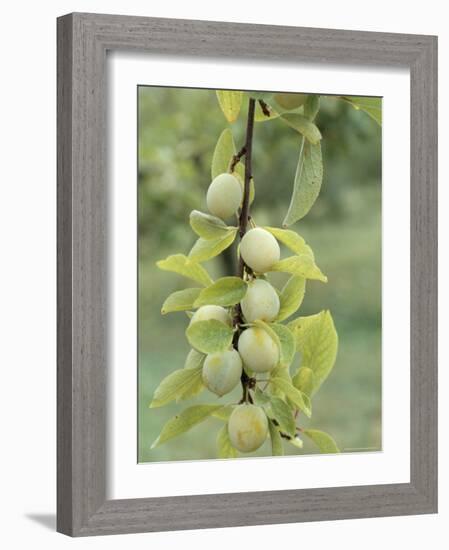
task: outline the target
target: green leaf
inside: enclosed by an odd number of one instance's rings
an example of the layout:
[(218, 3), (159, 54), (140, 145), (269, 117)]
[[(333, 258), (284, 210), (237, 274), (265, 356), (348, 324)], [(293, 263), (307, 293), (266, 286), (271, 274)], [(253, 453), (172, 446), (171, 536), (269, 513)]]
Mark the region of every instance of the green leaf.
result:
[(311, 412), (310, 403), (307, 403), (304, 398), (304, 394), (297, 389), (289, 382), (282, 378), (278, 377), (273, 377), (275, 378), (270, 379), (270, 383), (284, 393), (291, 401), (294, 405), (310, 418), (311, 416)]
[(238, 455), (236, 449), (232, 445), (229, 437), (227, 424), (220, 429), (217, 435), (217, 454), (218, 458), (236, 458)]
[(366, 113), (381, 126), (382, 124), (382, 98), (378, 97), (349, 96), (348, 96), (341, 96), (341, 99), (349, 103), (357, 110), (361, 110)]
[(302, 358), (301, 366), (310, 368), (313, 372), (314, 376), (313, 393), (315, 393), (330, 373), (335, 363), (338, 349), (338, 337), (330, 311), (323, 311), (318, 314), (307, 317), (301, 317), (291, 322), (288, 326), (292, 329), (296, 339), (297, 350), (300, 351)]
[(273, 227), (269, 227), (265, 226), (264, 229), (271, 233), (277, 240), (281, 242), (291, 250), (297, 254), (302, 254), (306, 249), (306, 244), (304, 239), (298, 234), (292, 230), (281, 229)]
[(270, 400), (271, 410), (275, 419), (277, 420), (282, 431), (291, 436), (294, 437), (296, 429), (295, 422), (292, 412), (291, 408), (286, 404), (284, 400), (279, 397), (272, 396)]
[(254, 393), (254, 402), (258, 405), (265, 405), (269, 403), (270, 401), (270, 397), (266, 394), (258, 387), (256, 387)]
[(271, 441), (272, 451), (272, 456), (283, 456), (284, 452), (282, 440), (278, 428), (276, 427), (271, 419), (269, 419), (269, 429)]
[(242, 100), (243, 92), (239, 91), (235, 91), (217, 90), (216, 93), (219, 104), (228, 122), (232, 123), (236, 121), (238, 117), (240, 111)]
[(233, 329), (229, 326), (215, 319), (204, 321), (197, 321), (190, 324), (186, 331), (187, 338), (192, 347), (201, 352), (208, 354), (226, 350), (231, 345), (233, 336)]
[(300, 276), (306, 279), (318, 280), (322, 282), (327, 282), (327, 278), (316, 265), (313, 259), (309, 254), (301, 254), (296, 256), (292, 256), (284, 259), (277, 262), (271, 267), (270, 271), (290, 273), (291, 274)]
[(163, 315), (170, 312), (181, 311), (192, 309), (193, 304), (199, 295), (202, 289), (200, 288), (189, 288), (179, 291), (177, 291), (169, 295), (162, 305), (161, 312)]
[(215, 411), (222, 407), (222, 405), (211, 405), (203, 404), (189, 407), (168, 421), (164, 426), (158, 438), (154, 442), (151, 447), (151, 449), (169, 440), (182, 434), (203, 421)]
[(279, 340), (280, 344), (280, 364), (285, 366), (289, 366), (292, 361), (296, 351), (296, 344), (294, 335), (292, 331), (286, 326), (276, 323), (270, 323), (270, 327), (276, 334)]
[(211, 171), (212, 179), (223, 173), (228, 172), (232, 157), (236, 154), (235, 146), (231, 130), (227, 127), (221, 134), (215, 147), (212, 160)]
[(231, 245), (235, 239), (237, 230), (236, 228), (229, 231), (223, 236), (217, 239), (204, 239), (200, 237), (193, 246), (189, 254), (189, 260), (193, 262), (202, 262), (210, 259), (216, 256)]
[(320, 132), (317, 126), (306, 117), (300, 114), (294, 113), (285, 113), (281, 115), (281, 119), (304, 136), (311, 144), (315, 145), (319, 143), (322, 137)]
[(297, 275), (292, 275), (283, 288), (279, 296), (280, 304), (280, 309), (276, 320), (281, 321), (287, 318), (297, 311), (301, 305), (304, 297), (306, 281), (305, 278)]
[(339, 453), (340, 451), (334, 439), (328, 434), (322, 431), (310, 429), (304, 429), (302, 433), (303, 433), (312, 440), (319, 449), (321, 453)]
[(162, 381), (154, 393), (153, 399), (150, 405), (150, 408), (154, 408), (162, 406), (174, 400), (178, 400), (187, 398), (198, 392), (199, 383), (202, 379), (202, 361), (199, 365), (193, 368), (186, 368), (177, 370), (173, 372), (165, 378)]
[(313, 121), (318, 113), (320, 106), (320, 95), (313, 94), (308, 96), (304, 106), (304, 114), (309, 120)]
[(267, 103), (267, 100), (264, 100), (266, 104), (266, 106), (270, 113), (270, 116), (267, 116), (263, 111), (259, 103), (260, 102), (256, 102), (255, 112), (255, 116), (254, 118), (256, 122), (264, 122), (274, 120), (278, 118), (280, 116), (278, 112), (274, 109), (272, 105)]
[(234, 305), (240, 302), (245, 295), (247, 290), (247, 284), (240, 277), (224, 277), (219, 279), (207, 288), (201, 290), (201, 291), (195, 302), (194, 307), (199, 307), (203, 305), (218, 305), (224, 307)]
[(212, 416), (220, 420), (227, 422), (234, 409), (234, 405), (226, 405), (216, 411), (212, 413)]
[(204, 267), (192, 261), (184, 255), (180, 254), (176, 254), (167, 257), (166, 259), (156, 262), (157, 267), (162, 270), (177, 273), (193, 280), (205, 286), (209, 286), (213, 281), (207, 272)]
[(309, 212), (316, 200), (319, 194), (323, 177), (323, 168), (321, 148), (320, 143), (312, 144), (303, 138), (301, 144), (300, 152), (295, 175), (293, 192), (290, 205), (282, 225), (287, 226), (291, 225), (302, 218)]
[(226, 236), (228, 233), (237, 228), (227, 226), (220, 218), (195, 210), (190, 213), (190, 224), (194, 232), (200, 237), (207, 240), (211, 240), (220, 238)]
[(314, 384), (314, 377), (313, 370), (307, 367), (300, 367), (292, 379), (293, 385), (303, 393), (309, 396), (311, 395), (313, 390)]

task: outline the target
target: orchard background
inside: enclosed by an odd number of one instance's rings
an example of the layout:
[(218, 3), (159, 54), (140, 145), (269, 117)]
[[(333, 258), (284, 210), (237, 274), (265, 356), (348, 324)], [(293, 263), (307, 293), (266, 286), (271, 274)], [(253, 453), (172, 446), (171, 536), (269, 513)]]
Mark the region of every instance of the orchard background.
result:
[[(313, 424), (333, 435), (342, 451), (360, 449), (380, 449), (381, 439), (381, 130), (370, 117), (355, 111), (349, 104), (321, 95), (321, 108), (317, 118), (317, 124), (323, 136), (324, 181), (319, 198), (308, 215), (293, 226), (313, 248), (323, 271), (329, 278), (328, 286), (311, 280), (300, 313), (306, 316), (326, 308), (331, 310), (339, 336), (339, 351), (335, 368), (315, 398)], [(139, 91), (139, 423), (139, 461), (216, 458), (215, 436), (220, 423), (211, 418), (188, 433), (150, 451), (150, 447), (166, 420), (179, 411), (176, 403), (160, 409), (147, 409), (154, 391), (162, 378), (182, 365), (190, 348), (184, 336), (186, 317), (181, 315), (160, 316), (160, 308), (167, 294), (189, 286), (188, 282), (158, 270), (155, 261), (176, 251), (189, 250), (196, 240), (187, 223), (191, 209), (205, 209), (205, 192), (210, 182), (210, 165), (215, 144), (224, 127), (222, 114), (217, 106), (215, 91), (141, 87)], [(279, 226), (289, 203), (298, 154), (299, 135), (282, 125), (271, 123), (256, 124), (253, 149), (253, 169), (257, 198), (251, 210), (258, 224)], [(206, 264), (214, 278), (235, 273), (233, 248)], [(236, 143), (243, 143), (246, 117), (245, 108), (232, 129)], [(256, 454), (269, 456), (268, 441)], [(303, 453), (318, 452), (306, 440)], [(211, 402), (210, 395), (203, 394), (196, 402)], [(235, 392), (236, 401), (241, 390), (237, 388)]]

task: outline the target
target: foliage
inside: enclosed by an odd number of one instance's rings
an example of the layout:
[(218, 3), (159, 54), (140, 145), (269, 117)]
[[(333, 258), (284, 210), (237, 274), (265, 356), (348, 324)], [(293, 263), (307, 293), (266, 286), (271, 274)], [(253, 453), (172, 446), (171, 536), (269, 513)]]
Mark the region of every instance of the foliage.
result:
[[(236, 276), (221, 277), (215, 282), (201, 264), (225, 252), (238, 235), (242, 238), (249, 220), (255, 227), (255, 218), (243, 219), (245, 200), (237, 215), (239, 227), (228, 225), (221, 219), (194, 209), (190, 216), (190, 225), (198, 238), (187, 257), (181, 254), (172, 255), (156, 264), (161, 269), (174, 272), (200, 283), (204, 288), (191, 288), (172, 293), (164, 302), (161, 312), (188, 311), (211, 305), (228, 308), (232, 325), (212, 318), (189, 323), (185, 334), (192, 348), (185, 368), (174, 372), (163, 380), (155, 392), (151, 407), (159, 407), (171, 401), (195, 396), (204, 389), (201, 373), (205, 355), (220, 352), (236, 346), (240, 335), (251, 326), (262, 328), (278, 349), (278, 362), (270, 372), (260, 375), (244, 367), (241, 381), (243, 392), (241, 403), (255, 403), (262, 408), (267, 418), (273, 456), (283, 455), (283, 439), (302, 449), (301, 433), (305, 435), (324, 453), (340, 452), (332, 437), (322, 431), (299, 427), (296, 422), (302, 412), (309, 419), (312, 415), (311, 399), (334, 367), (338, 348), (338, 337), (331, 314), (327, 311), (306, 317), (298, 317), (287, 323), (281, 323), (297, 312), (303, 301), (307, 279), (327, 283), (327, 278), (316, 264), (314, 253), (303, 237), (289, 228), (263, 227), (294, 254), (274, 263), (268, 271), (286, 273), (291, 276), (282, 289), (278, 290), (280, 307), (275, 322), (266, 322), (261, 319), (248, 324), (242, 317), (239, 303), (245, 295), (248, 283), (256, 276), (240, 257), (241, 272)], [(251, 103), (257, 101), (255, 123), (281, 121), (300, 133), (299, 155), (291, 200), (283, 225), (292, 225), (310, 211), (318, 197), (323, 177), (321, 143), (322, 134), (314, 122), (319, 110), (319, 96), (308, 95), (299, 107), (290, 109), (277, 103), (272, 94), (265, 92), (240, 92), (218, 90), (217, 99), (227, 121), (232, 124), (237, 120), (245, 98)], [(227, 422), (235, 402), (224, 405), (202, 404), (189, 407), (166, 423), (153, 447), (182, 434), (211, 415), (225, 422), (216, 438), (219, 458), (233, 458), (238, 456), (229, 436)], [(232, 129), (226, 128), (220, 135), (212, 157), (212, 178), (224, 172), (235, 173), (252, 203), (255, 197), (253, 174), (247, 174), (243, 156), (250, 154), (246, 149), (237, 154)], [(375, 104), (356, 99), (351, 104), (380, 122)], [(290, 373), (296, 355), (300, 355), (300, 366)], [(341, 101), (348, 102), (348, 98), (342, 96)], [(257, 274), (264, 279), (267, 274)], [(245, 179), (250, 186), (244, 186)]]

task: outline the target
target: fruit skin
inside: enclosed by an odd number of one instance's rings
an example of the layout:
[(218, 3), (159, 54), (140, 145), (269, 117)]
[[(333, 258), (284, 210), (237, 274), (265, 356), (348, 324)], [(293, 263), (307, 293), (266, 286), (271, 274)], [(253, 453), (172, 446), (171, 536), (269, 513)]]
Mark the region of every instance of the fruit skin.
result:
[(264, 329), (256, 327), (252, 327), (243, 331), (238, 340), (238, 350), (245, 366), (255, 372), (268, 372), (275, 368), (279, 361), (279, 350), (276, 343)]
[(226, 351), (209, 354), (205, 359), (202, 372), (203, 381), (208, 389), (219, 396), (226, 394), (236, 387), (240, 380), (242, 372), (242, 361), (238, 352), (234, 349)]
[(285, 109), (290, 110), (296, 109), (304, 104), (307, 98), (307, 94), (285, 93), (275, 94), (274, 97), (275, 101), (277, 102), (279, 106)]
[(221, 306), (213, 305), (206, 305), (199, 308), (195, 313), (191, 319), (189, 324), (199, 321), (205, 321), (214, 319), (231, 326), (231, 319), (227, 310)]
[(243, 404), (234, 408), (230, 416), (228, 423), (228, 431), (231, 444), (238, 450), (242, 452), (251, 452), (257, 449), (263, 444), (267, 437), (268, 431), (268, 423), (266, 415), (262, 408), (251, 404)]
[(273, 286), (268, 282), (262, 279), (256, 279), (249, 283), (247, 291), (240, 303), (243, 314), (247, 322), (252, 322), (256, 320), (262, 320), (268, 322), (273, 321), (278, 315), (280, 307), (280, 303), (278, 295)]
[(224, 220), (236, 213), (242, 201), (243, 195), (242, 186), (237, 178), (231, 174), (224, 173), (215, 177), (208, 189), (206, 199), (208, 208), (210, 213)]
[(274, 264), (280, 259), (280, 247), (273, 235), (264, 229), (260, 228), (254, 228), (247, 232), (242, 238), (240, 246), (240, 253), (245, 263), (256, 272), (261, 273), (269, 271)]

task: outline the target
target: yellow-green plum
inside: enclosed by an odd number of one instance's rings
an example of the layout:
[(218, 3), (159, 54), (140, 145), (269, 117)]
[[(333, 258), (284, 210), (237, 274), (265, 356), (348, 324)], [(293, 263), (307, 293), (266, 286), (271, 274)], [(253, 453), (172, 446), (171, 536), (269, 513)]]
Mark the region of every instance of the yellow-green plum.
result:
[(236, 213), (242, 201), (243, 195), (243, 191), (242, 186), (239, 181), (233, 174), (223, 173), (214, 178), (208, 189), (206, 200), (209, 211), (214, 215), (224, 220)]
[(268, 322), (273, 321), (278, 315), (280, 307), (280, 303), (278, 295), (273, 286), (268, 282), (262, 279), (256, 279), (248, 284), (247, 292), (240, 303), (243, 314), (247, 322), (252, 322), (256, 320), (262, 320)]
[(210, 391), (220, 396), (222, 396), (234, 389), (240, 380), (242, 372), (242, 361), (238, 352), (234, 349), (207, 355), (202, 370), (202, 378), (205, 385)]
[(290, 110), (296, 109), (304, 104), (307, 98), (307, 94), (285, 93), (281, 93), (279, 94), (275, 94), (274, 98), (278, 105), (285, 109)]
[(252, 327), (243, 331), (238, 340), (238, 350), (245, 366), (253, 371), (258, 373), (271, 371), (279, 362), (279, 349), (277, 344), (264, 329), (257, 327)]
[(244, 235), (241, 241), (240, 248), (240, 253), (246, 265), (247, 265), (256, 272), (262, 273), (270, 270), (273, 265), (280, 259), (280, 247), (273, 235), (263, 228), (253, 228)]
[(251, 404), (243, 404), (234, 408), (230, 416), (228, 423), (228, 431), (231, 444), (238, 450), (245, 453), (254, 451), (260, 447), (267, 438), (268, 428), (268, 423), (266, 415), (262, 408)]
[(220, 306), (214, 305), (206, 305), (199, 308), (192, 317), (190, 322), (191, 324), (198, 321), (217, 320), (223, 323), (230, 325), (231, 321), (230, 315), (226, 309)]

